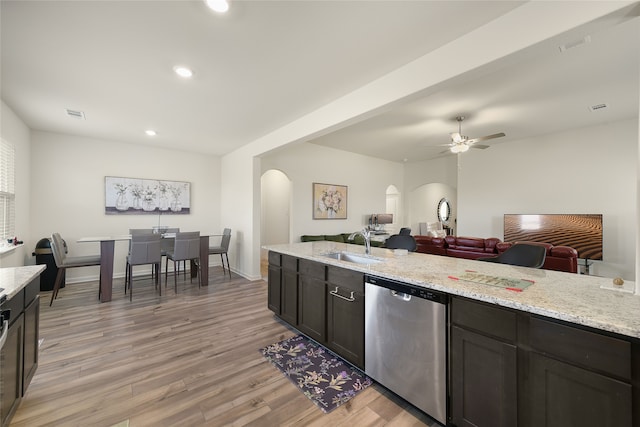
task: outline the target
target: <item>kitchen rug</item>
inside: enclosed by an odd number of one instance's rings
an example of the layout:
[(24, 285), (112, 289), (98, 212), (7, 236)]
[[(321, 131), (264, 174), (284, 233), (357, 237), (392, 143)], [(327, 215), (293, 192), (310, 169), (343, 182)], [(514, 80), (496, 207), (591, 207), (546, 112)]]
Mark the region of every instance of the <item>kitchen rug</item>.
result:
[(371, 379), (337, 356), (302, 335), (298, 335), (268, 346), (260, 350), (264, 357), (272, 363), (288, 378), (317, 406), (324, 412), (328, 413), (348, 401), (374, 382)]

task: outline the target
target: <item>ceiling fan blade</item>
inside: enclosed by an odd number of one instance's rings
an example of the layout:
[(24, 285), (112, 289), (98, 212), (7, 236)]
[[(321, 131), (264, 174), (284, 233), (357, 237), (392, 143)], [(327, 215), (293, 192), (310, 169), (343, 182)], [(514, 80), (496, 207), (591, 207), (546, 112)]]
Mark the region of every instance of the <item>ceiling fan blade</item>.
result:
[(470, 139), (466, 142), (473, 144), (477, 142), (482, 141), (498, 138), (506, 136), (505, 133), (500, 132), (502, 133), (498, 133), (481, 137)]
[(478, 145), (473, 144), (475, 145), (470, 145), (470, 148), (481, 149), (486, 149), (491, 147), (489, 145), (477, 144)]

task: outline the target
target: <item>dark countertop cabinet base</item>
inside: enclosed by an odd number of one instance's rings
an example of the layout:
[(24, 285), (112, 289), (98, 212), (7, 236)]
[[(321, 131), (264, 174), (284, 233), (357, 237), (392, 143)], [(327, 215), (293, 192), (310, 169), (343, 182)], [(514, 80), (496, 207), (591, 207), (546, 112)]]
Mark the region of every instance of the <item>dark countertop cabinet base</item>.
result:
[(1, 351), (0, 358), (2, 360), (1, 379), (2, 388), (0, 396), (1, 402), (0, 425), (8, 426), (12, 417), (27, 389), (38, 366), (39, 314), (40, 300), (39, 294), (40, 280), (38, 276), (10, 299), (3, 304), (3, 310), (10, 309), (11, 315), (7, 339)]
[(533, 427), (640, 427), (637, 404), (640, 392), (638, 379), (640, 374), (638, 344), (635, 340), (530, 314), (458, 297), (452, 297), (450, 363), (450, 420), (453, 427), (483, 427), (510, 426)]
[(360, 369), (364, 369), (364, 274), (350, 270), (274, 252), (269, 252), (268, 307), (283, 320), (310, 338), (331, 350)]

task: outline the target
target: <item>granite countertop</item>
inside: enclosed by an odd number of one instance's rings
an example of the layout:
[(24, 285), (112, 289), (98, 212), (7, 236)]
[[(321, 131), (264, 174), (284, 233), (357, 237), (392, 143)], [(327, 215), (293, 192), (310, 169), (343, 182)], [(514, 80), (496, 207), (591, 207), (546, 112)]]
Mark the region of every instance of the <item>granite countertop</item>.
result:
[(46, 265), (43, 264), (37, 265), (18, 267), (4, 268), (0, 268), (0, 288), (4, 288), (4, 290), (0, 292), (0, 297), (6, 295), (7, 299), (11, 299), (14, 296), (34, 279), (40, 275), (46, 268)]
[[(383, 261), (371, 264), (360, 264), (328, 258), (322, 255), (331, 252), (344, 251), (364, 255), (364, 246), (324, 241), (274, 245), (268, 245), (263, 248), (285, 254), (321, 262), (415, 285), (523, 311), (640, 339), (640, 296), (634, 295), (635, 282), (626, 281), (622, 287), (613, 285), (612, 279), (546, 270), (520, 267), (441, 256), (416, 253), (402, 254), (392, 250), (373, 247), (371, 256)], [(534, 284), (519, 292), (492, 286), (449, 278), (459, 276), (469, 270), (495, 276), (533, 281)]]

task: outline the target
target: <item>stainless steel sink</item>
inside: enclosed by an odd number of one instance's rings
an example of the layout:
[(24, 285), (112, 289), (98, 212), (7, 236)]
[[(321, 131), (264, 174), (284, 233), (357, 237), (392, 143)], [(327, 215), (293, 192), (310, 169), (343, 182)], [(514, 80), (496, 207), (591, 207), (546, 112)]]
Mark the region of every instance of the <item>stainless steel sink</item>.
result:
[(325, 254), (323, 256), (334, 259), (349, 262), (361, 264), (373, 264), (382, 262), (384, 260), (366, 255), (362, 255), (343, 251), (341, 252), (336, 252)]

